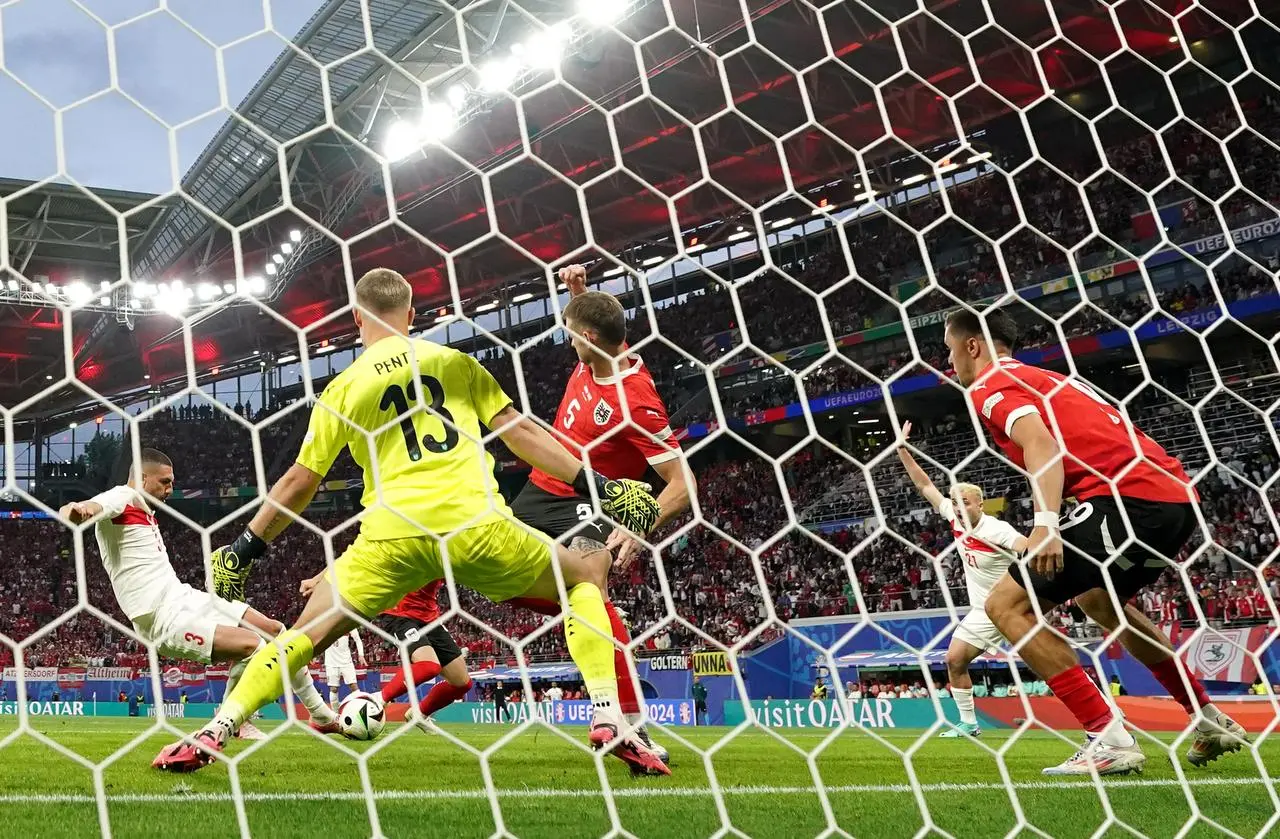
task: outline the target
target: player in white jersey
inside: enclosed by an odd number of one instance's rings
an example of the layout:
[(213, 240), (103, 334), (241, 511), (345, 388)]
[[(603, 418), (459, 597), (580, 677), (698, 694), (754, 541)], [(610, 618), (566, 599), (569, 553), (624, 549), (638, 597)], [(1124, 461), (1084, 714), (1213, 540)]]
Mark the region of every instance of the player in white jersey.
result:
[(936, 511), (948, 520), (963, 559), (970, 609), (954, 632), (946, 654), (946, 661), (952, 694), (960, 716), (960, 725), (945, 731), (941, 737), (980, 736), (975, 710), (969, 666), (982, 652), (997, 652), (1005, 640), (987, 615), (984, 606), (988, 593), (1005, 574), (1009, 566), (1027, 547), (1027, 538), (1006, 522), (986, 514), (983, 509), (983, 490), (972, 484), (957, 484), (951, 488), (950, 499), (940, 492), (905, 447), (911, 428), (911, 422), (904, 424), (898, 453), (908, 475), (917, 489)]
[(329, 701), (332, 706), (337, 706), (339, 699), (339, 683), (346, 684), (350, 693), (359, 690), (355, 663), (352, 658), (350, 642), (354, 641), (361, 669), (367, 667), (362, 640), (357, 629), (353, 629), (350, 633), (340, 636), (331, 646), (326, 649), (324, 657), (326, 677), (329, 690)]
[[(67, 503), (58, 513), (74, 525), (96, 520), (95, 534), (100, 554), (118, 603), (141, 640), (155, 648), (158, 656), (205, 663), (234, 662), (227, 686), (228, 693), (243, 670), (243, 665), (266, 641), (284, 630), (284, 625), (261, 614), (243, 602), (224, 599), (181, 582), (170, 561), (150, 500), (165, 501), (173, 491), (174, 473), (171, 460), (159, 450), (143, 448), (140, 467), (131, 470), (129, 483), (105, 491), (87, 501)], [(305, 669), (292, 679), (294, 693), (310, 712), (313, 727), (321, 731), (336, 730), (336, 716), (324, 703)], [(248, 722), (240, 729), (241, 738), (257, 740), (264, 736)]]

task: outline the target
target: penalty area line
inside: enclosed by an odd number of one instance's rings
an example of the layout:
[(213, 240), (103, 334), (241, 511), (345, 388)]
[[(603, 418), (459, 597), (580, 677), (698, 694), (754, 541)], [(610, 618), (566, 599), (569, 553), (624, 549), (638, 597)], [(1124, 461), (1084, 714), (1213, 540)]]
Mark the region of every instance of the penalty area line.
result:
[[(235, 800), (229, 793), (122, 793), (105, 796), (108, 804), (195, 803), (228, 803)], [(241, 799), (247, 802), (354, 802), (367, 800), (364, 793), (352, 791), (318, 792), (244, 793)], [(416, 800), (479, 800), (489, 798), (489, 793), (482, 789), (463, 790), (375, 790), (372, 797), (377, 801)], [(520, 788), (496, 790), (498, 797), (504, 799), (572, 799), (600, 797), (604, 792), (595, 789)], [(714, 797), (713, 789), (698, 787), (641, 787), (637, 788), (614, 788), (615, 798), (691, 798)], [(91, 794), (0, 794), (0, 804), (94, 804), (97, 800)], [(718, 793), (729, 796), (756, 795), (816, 795), (814, 787), (749, 785), (721, 787)], [(878, 785), (838, 785), (824, 788), (828, 794), (910, 794), (917, 789), (908, 783)], [(919, 785), (923, 793), (945, 792), (1003, 791), (1008, 788), (1004, 783), (937, 783)], [(1030, 781), (1012, 783), (1013, 790), (1021, 791), (1086, 789), (1095, 792), (1093, 781)], [(1105, 788), (1158, 788), (1183, 786), (1178, 779), (1125, 779), (1104, 781)], [(1262, 778), (1205, 778), (1187, 780), (1186, 785), (1194, 787), (1244, 786), (1268, 784)]]

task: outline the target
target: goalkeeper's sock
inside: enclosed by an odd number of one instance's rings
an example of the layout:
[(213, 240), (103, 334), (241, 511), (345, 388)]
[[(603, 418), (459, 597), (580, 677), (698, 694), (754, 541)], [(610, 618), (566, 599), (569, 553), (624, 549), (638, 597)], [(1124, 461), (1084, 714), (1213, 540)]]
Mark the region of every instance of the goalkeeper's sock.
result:
[[(411, 663), (411, 671), (409, 676), (419, 696), (426, 683), (437, 676), (441, 670), (440, 663), (433, 661), (417, 661)], [(407, 691), (406, 669), (402, 667), (397, 669), (393, 678), (381, 689), (381, 696), (384, 703), (390, 702), (398, 698)]]
[(970, 725), (976, 725), (977, 721), (972, 688), (968, 689), (952, 688), (951, 693), (958, 710), (960, 723)]
[(604, 604), (611, 626), (613, 638), (623, 646), (614, 645), (614, 666), (620, 710), (625, 714), (640, 713), (640, 708), (636, 691), (636, 683), (632, 675), (625, 649), (630, 645), (631, 637), (625, 624), (611, 600), (605, 600)]
[(472, 684), (469, 679), (464, 687), (456, 687), (448, 682), (443, 680), (431, 688), (427, 695), (420, 704), (419, 708), (423, 716), (428, 716), (456, 701), (464, 699), (471, 688)]
[(618, 696), (617, 679), (613, 664), (610, 623), (604, 600), (598, 587), (586, 582), (575, 585), (568, 593), (568, 611), (565, 621), (566, 640), (570, 655), (582, 675), (585, 688), (595, 705), (616, 707)]
[(260, 708), (280, 697), (284, 691), (283, 673), (295, 673), (311, 660), (314, 650), (311, 639), (303, 633), (291, 629), (281, 634), (275, 642), (264, 645), (253, 655), (235, 689), (225, 699), (213, 724), (223, 730), (224, 735), (234, 734), (248, 717)]
[(313, 721), (320, 725), (325, 725), (334, 721), (337, 716), (333, 709), (325, 703), (314, 683), (308, 667), (305, 663), (303, 666), (294, 672), (291, 678), (291, 687), (297, 700), (303, 704)]

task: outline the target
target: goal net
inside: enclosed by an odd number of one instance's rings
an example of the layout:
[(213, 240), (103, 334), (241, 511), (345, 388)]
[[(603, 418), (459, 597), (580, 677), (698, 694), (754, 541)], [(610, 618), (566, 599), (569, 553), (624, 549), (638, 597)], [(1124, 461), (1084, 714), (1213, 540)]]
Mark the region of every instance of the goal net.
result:
[[(2, 6), (0, 95), (12, 120), (0, 193), (0, 410), (5, 422), (0, 554), (0, 798), (13, 835), (415, 835), (857, 835), (1270, 835), (1277, 821), (1275, 723), (1280, 359), (1280, 15), (1265, 2), (853, 0), (249, 0), (141, 2), (22, 0)], [(249, 720), (262, 740), (231, 740), (214, 765), (182, 779), (149, 768), (151, 757), (216, 714), (248, 651), (230, 642), (210, 558), (263, 509), (302, 499), (234, 596), (287, 627), (303, 612), (302, 584), (330, 570), (366, 526), (421, 503), (394, 490), (382, 451), (394, 439), (411, 465), (459, 447), (476, 455), (452, 480), (489, 491), (489, 513), (507, 518), (530, 473), (500, 428), (470, 430), (436, 379), (382, 395), (382, 426), (363, 426), (321, 393), (365, 352), (360, 330), (397, 326), (355, 305), (355, 281), (377, 267), (401, 273), (413, 288), (412, 334), (471, 355), (517, 407), (594, 465), (624, 461), (654, 485), (663, 520), (636, 545), (617, 531), (607, 592), (620, 624), (490, 602), (446, 570), (439, 612), (405, 635), (394, 621), (350, 611), (361, 643), (315, 654), (309, 682), (331, 701), (408, 680), (372, 743), (318, 732), (292, 687)], [(1200, 496), (1194, 536), (1155, 580), (1123, 604), (1112, 627), (1079, 599), (1035, 610), (1043, 630), (1064, 640), (1147, 756), (1144, 777), (1041, 776), (1082, 746), (1081, 726), (1015, 646), (959, 629), (982, 605), (975, 530), (940, 518), (897, 456), (908, 450), (938, 490), (978, 487), (975, 513), (1032, 532), (1034, 483), (994, 442), (942, 343), (948, 313), (1013, 316), (1018, 362), (1052, 370), (1178, 458)], [(65, 507), (132, 480), (145, 448), (167, 454), (176, 479), (107, 524), (151, 532), (178, 576), (163, 599), (138, 604), (156, 586), (101, 557), (95, 522), (68, 524)], [(668, 757), (670, 777), (636, 777), (613, 755), (588, 748), (593, 706), (566, 632), (613, 631), (629, 738), (645, 732)], [(1176, 647), (1183, 690), (1196, 683), (1249, 737), (1206, 768), (1193, 768), (1198, 722), (1143, 662), (1163, 637)], [(335, 414), (353, 441), (308, 496), (267, 495), (316, 436), (312, 412)], [(563, 313), (579, 290), (571, 265), (623, 308), (627, 351), (602, 367), (591, 359), (608, 335)], [(600, 491), (571, 501), (560, 543), (580, 548), (615, 525)], [(415, 672), (417, 638), (447, 629), (466, 666)], [(1131, 532), (1105, 535), (1117, 549), (1097, 563), (1114, 572), (1139, 545)], [(402, 720), (430, 706), (435, 727)]]

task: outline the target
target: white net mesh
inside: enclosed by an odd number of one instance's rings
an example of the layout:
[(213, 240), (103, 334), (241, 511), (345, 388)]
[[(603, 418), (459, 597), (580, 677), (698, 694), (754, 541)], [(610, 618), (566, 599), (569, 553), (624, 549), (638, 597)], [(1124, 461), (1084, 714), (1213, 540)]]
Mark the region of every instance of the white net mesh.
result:
[[(1277, 265), (1280, 254), (1280, 28), (1269, 4), (1238, 2), (877, 2), (277, 0), (220, 3), (24, 0), (0, 5), (5, 48), (0, 93), (12, 123), (5, 149), (0, 401), (8, 520), (0, 520), (0, 796), (13, 834), (388, 835), (817, 834), (1269, 835), (1280, 813), (1274, 774), (1277, 499)], [(232, 540), (297, 454), (315, 398), (362, 351), (351, 323), (353, 281), (375, 266), (400, 270), (414, 285), (417, 333), (478, 357), (525, 414), (551, 426), (572, 368), (557, 270), (578, 263), (627, 309), (629, 344), (645, 361), (698, 484), (691, 510), (661, 527), (610, 582), (612, 601), (627, 614), (651, 732), (671, 751), (672, 778), (634, 780), (581, 736), (590, 713), (559, 622), (490, 602), (447, 580), (443, 624), (466, 651), (474, 687), (434, 740), (395, 724), (373, 745), (311, 733), (292, 703), (264, 710), (266, 737), (182, 783), (146, 767), (151, 755), (213, 712), (228, 670), (182, 663), (145, 642), (119, 605), (89, 529), (57, 521), (58, 506), (122, 483), (143, 446), (173, 457), (178, 490), (157, 516), (177, 576), (204, 590), (211, 550)], [(1113, 628), (1101, 629), (1074, 603), (1042, 612), (1095, 676), (1126, 686), (1118, 702), (1148, 757), (1144, 779), (1040, 777), (1077, 747), (1079, 725), (1019, 657), (983, 656), (971, 663), (984, 736), (938, 740), (958, 722), (945, 649), (971, 604), (964, 547), (920, 499), (894, 453), (911, 418), (913, 451), (939, 488), (966, 481), (985, 490), (988, 511), (1029, 532), (1031, 484), (997, 449), (949, 373), (942, 316), (959, 305), (1013, 314), (1023, 359), (1089, 383), (1185, 465), (1201, 496), (1198, 536)], [(287, 623), (302, 609), (296, 587), (338, 557), (359, 532), (361, 470), (344, 454), (310, 506), (248, 577), (247, 602)], [(1186, 767), (1194, 722), (1127, 651), (1139, 612), (1150, 618), (1253, 742), (1202, 772)], [(410, 658), (384, 624), (363, 620), (362, 686), (375, 690)], [(381, 434), (450, 432), (423, 387), (387, 412)], [(603, 428), (617, 409), (625, 427), (587, 450), (589, 460), (628, 433), (657, 446), (667, 435), (633, 414), (629, 398), (582, 412)], [(491, 434), (503, 494), (520, 489), (523, 465)], [(317, 657), (331, 685), (345, 668)], [(588, 501), (573, 536), (599, 513)]]

